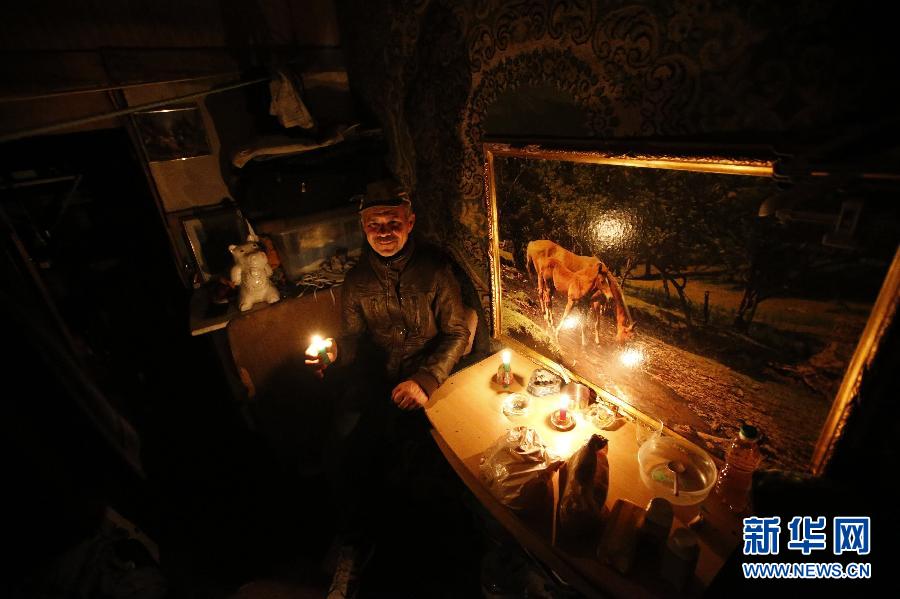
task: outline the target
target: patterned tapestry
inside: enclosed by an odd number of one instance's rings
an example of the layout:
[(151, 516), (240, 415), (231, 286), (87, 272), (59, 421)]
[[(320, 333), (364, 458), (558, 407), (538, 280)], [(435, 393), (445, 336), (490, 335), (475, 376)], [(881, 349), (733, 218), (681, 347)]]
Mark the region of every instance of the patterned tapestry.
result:
[(828, 138), (829, 132), (890, 107), (891, 95), (880, 93), (881, 76), (896, 59), (876, 47), (884, 36), (872, 31), (871, 15), (859, 3), (684, 0), (635, 2), (574, 0), (541, 1), (349, 0), (338, 4), (345, 44), (349, 52), (351, 84), (382, 124), (391, 149), (388, 166), (416, 198), (420, 232), (448, 247), (469, 273), (486, 302), (488, 297), (486, 214), (482, 205), (483, 175), (482, 139), (487, 135), (532, 135), (554, 130), (553, 123), (567, 121), (566, 136), (599, 139), (640, 138), (770, 143), (791, 139)]

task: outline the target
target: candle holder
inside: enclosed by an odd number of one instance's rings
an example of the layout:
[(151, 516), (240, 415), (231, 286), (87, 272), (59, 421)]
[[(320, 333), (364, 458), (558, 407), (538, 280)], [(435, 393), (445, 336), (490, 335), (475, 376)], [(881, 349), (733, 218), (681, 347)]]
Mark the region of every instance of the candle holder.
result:
[(327, 347), (322, 346), (318, 351), (318, 356), (321, 361), (323, 365), (328, 366), (331, 364), (331, 359), (327, 352)]
[(329, 339), (324, 339), (319, 335), (313, 335), (311, 339), (311, 343), (305, 352), (310, 356), (317, 356), (323, 366), (329, 366), (332, 362), (331, 358), (327, 352), (328, 348), (332, 347), (332, 341)]
[(556, 429), (562, 431), (567, 431), (571, 430), (575, 427), (576, 422), (571, 410), (560, 408), (552, 412), (549, 418), (551, 426)]
[(502, 410), (505, 415), (509, 417), (516, 417), (525, 416), (528, 414), (530, 401), (527, 396), (517, 393), (510, 393), (503, 399)]
[(617, 419), (617, 415), (615, 411), (599, 402), (591, 405), (587, 411), (587, 418), (596, 428), (604, 430), (614, 425)]

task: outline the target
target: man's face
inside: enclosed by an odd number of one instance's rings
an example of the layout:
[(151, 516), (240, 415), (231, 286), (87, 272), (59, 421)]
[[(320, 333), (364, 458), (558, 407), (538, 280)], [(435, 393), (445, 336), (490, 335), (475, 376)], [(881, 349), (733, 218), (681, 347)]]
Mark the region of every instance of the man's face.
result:
[(375, 207), (365, 210), (362, 215), (362, 225), (369, 244), (375, 252), (384, 257), (389, 257), (398, 253), (404, 246), (413, 227), (415, 220), (415, 216), (405, 205), (395, 207)]

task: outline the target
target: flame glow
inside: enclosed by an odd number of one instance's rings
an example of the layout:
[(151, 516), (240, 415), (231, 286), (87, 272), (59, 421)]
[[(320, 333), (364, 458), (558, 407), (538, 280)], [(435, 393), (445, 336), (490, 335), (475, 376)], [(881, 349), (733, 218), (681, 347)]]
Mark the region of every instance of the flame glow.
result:
[(503, 350), (502, 354), (502, 361), (505, 366), (506, 366), (510, 365), (511, 361), (511, 351), (507, 349), (508, 350)]
[(331, 339), (324, 339), (319, 333), (311, 336), (311, 342), (306, 350), (306, 354), (312, 357), (317, 356), (321, 351), (331, 347), (333, 344)]
[(568, 459), (580, 445), (585, 442), (582, 436), (564, 433), (555, 435), (550, 442), (555, 454), (563, 459)]
[(642, 363), (644, 359), (644, 354), (640, 349), (630, 348), (621, 352), (619, 358), (621, 363), (628, 368), (634, 368)]
[(576, 315), (569, 315), (562, 323), (561, 328), (567, 330), (574, 329), (578, 325), (580, 321), (580, 317)]
[(628, 214), (620, 211), (611, 211), (606, 213), (599, 219), (592, 224), (592, 231), (594, 240), (601, 248), (615, 248), (620, 247), (629, 242), (634, 237), (634, 228)]

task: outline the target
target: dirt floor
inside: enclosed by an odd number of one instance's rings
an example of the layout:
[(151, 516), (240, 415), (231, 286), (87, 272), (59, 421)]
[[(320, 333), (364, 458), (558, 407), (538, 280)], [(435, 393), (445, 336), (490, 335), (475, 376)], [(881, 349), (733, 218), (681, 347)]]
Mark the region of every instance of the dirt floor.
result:
[[(702, 308), (704, 290), (709, 290), (715, 312), (706, 326), (701, 319), (689, 333), (677, 308), (662, 308), (655, 294), (663, 293), (659, 281), (627, 282), (624, 292), (636, 323), (635, 338), (624, 344), (616, 343), (613, 310), (602, 317), (599, 345), (594, 345), (590, 329), (585, 331), (586, 342), (583, 346), (579, 324), (561, 330), (557, 343), (540, 313), (535, 288), (526, 275), (514, 268), (503, 265), (503, 333), (552, 357), (565, 366), (645, 413), (661, 418), (669, 427), (720, 457), (742, 421), (757, 425), (764, 434), (765, 466), (805, 471), (853, 347), (865, 320), (860, 306), (845, 307), (840, 314), (829, 314), (835, 305), (803, 300), (774, 300), (761, 304), (757, 316), (759, 335), (737, 335), (727, 325), (730, 304), (740, 302), (740, 293), (712, 283), (693, 283), (688, 286), (693, 304)], [(553, 306), (557, 320), (565, 303), (558, 299)], [(828, 344), (812, 333), (824, 331), (830, 336)], [(642, 358), (628, 366), (625, 354)]]

